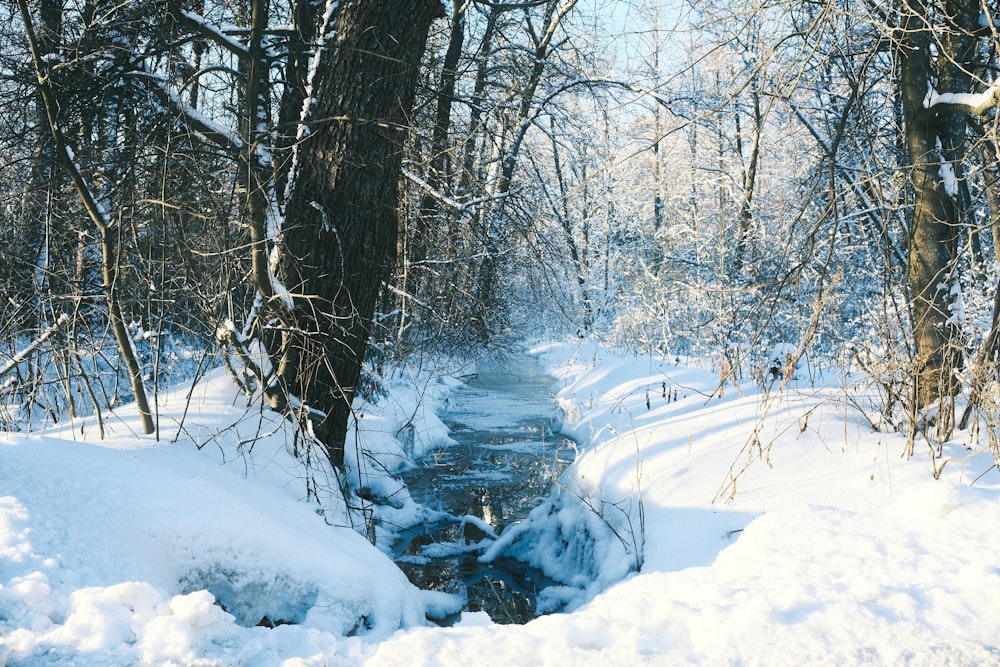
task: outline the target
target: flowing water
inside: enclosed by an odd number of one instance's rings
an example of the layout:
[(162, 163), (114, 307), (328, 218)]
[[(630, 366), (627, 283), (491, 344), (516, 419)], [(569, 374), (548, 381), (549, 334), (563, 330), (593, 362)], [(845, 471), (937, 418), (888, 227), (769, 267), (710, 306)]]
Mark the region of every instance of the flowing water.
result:
[(484, 564), (476, 560), (484, 545), (489, 545), (488, 528), (499, 535), (506, 527), (521, 520), (548, 494), (556, 477), (572, 462), (576, 449), (571, 440), (552, 431), (554, 379), (544, 374), (534, 358), (518, 355), (502, 361), (481, 363), (478, 374), (451, 395), (441, 416), (456, 443), (435, 452), (403, 477), (415, 501), (459, 518), (466, 516), (475, 518), (420, 525), (404, 533), (396, 548), (396, 560), (412, 582), (424, 589), (448, 591), (464, 597), (468, 611), (485, 611), (497, 623), (522, 623), (534, 617), (535, 597), (542, 588), (552, 584), (542, 573), (510, 558)]

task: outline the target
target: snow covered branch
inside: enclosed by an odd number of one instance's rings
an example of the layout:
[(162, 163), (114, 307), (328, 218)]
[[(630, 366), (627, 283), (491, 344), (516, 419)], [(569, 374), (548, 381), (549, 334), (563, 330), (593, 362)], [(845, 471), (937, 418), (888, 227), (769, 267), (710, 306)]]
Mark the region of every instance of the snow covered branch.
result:
[(69, 321), (69, 314), (63, 313), (57, 318), (56, 322), (49, 327), (37, 338), (24, 349), (13, 356), (0, 370), (0, 378), (6, 375), (35, 351), (57, 332), (65, 323)]
[(134, 76), (147, 84), (148, 90), (159, 99), (162, 104), (172, 112), (181, 117), (188, 126), (195, 132), (201, 135), (231, 155), (237, 155), (244, 149), (244, 143), (235, 132), (209, 118), (181, 100), (175, 93), (167, 88), (166, 83), (161, 77), (144, 72), (135, 72)]
[(243, 44), (208, 23), (205, 18), (196, 13), (184, 10), (180, 12), (179, 17), (183, 23), (192, 29), (201, 37), (209, 40), (228, 51), (239, 58), (244, 59), (249, 56), (249, 51)]
[(440, 202), (458, 212), (463, 212), (477, 205), (490, 201), (498, 201), (506, 198), (508, 194), (504, 193), (494, 195), (487, 195), (471, 199), (463, 202), (453, 198), (433, 187), (424, 179), (415, 173), (407, 169), (403, 169), (402, 174), (410, 181), (425, 191)]
[(981, 93), (946, 93), (940, 94), (932, 89), (929, 90), (923, 104), (925, 110), (940, 106), (946, 106), (952, 109), (980, 116), (989, 110), (997, 107), (1000, 100), (1000, 87), (992, 86)]

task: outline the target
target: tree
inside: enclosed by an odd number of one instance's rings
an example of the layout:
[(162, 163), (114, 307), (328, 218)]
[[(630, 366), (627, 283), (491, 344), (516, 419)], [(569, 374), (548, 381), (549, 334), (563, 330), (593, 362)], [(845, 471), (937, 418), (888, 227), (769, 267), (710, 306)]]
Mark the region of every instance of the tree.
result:
[(945, 94), (971, 92), (973, 73), (977, 68), (974, 31), (979, 19), (980, 3), (974, 0), (948, 0), (939, 7), (924, 0), (904, 0), (901, 5), (900, 40), (898, 45), (899, 81), (905, 125), (904, 132), (910, 164), (909, 173), (914, 198), (908, 249), (908, 275), (912, 304), (915, 367), (913, 374), (915, 407), (924, 407), (940, 397), (956, 394), (961, 385), (957, 373), (963, 360), (959, 326), (954, 309), (959, 234), (966, 211), (959, 201), (959, 180), (964, 178), (966, 111), (928, 103), (928, 87)]
[(426, 180), (428, 187), (422, 194), (416, 215), (412, 238), (408, 246), (410, 250), (405, 273), (404, 289), (408, 296), (420, 298), (421, 294), (419, 271), (424, 270), (420, 265), (428, 259), (430, 242), (435, 228), (445, 227), (440, 215), (440, 193), (449, 181), (452, 158), (449, 142), (452, 120), (452, 110), (455, 100), (459, 66), (465, 35), (466, 14), (470, 0), (451, 0), (451, 26), (447, 48), (444, 56), (438, 88), (436, 92), (434, 120), (430, 144), (430, 155)]
[(272, 347), (278, 383), (272, 389), (273, 403), (280, 407), (295, 395), (313, 411), (313, 426), (335, 466), (342, 465), (351, 409), (368, 343), (372, 319), (382, 284), (394, 264), (398, 232), (397, 185), (419, 66), (431, 21), (443, 14), (437, 0), (367, 1), (341, 4), (320, 39), (310, 97), (303, 112), (302, 141), (298, 144), (280, 241), (281, 256), (277, 274), (282, 288), (259, 284), (277, 313), (285, 309), (282, 299), (291, 298), (290, 317), (279, 347)]
[(144, 432), (149, 435), (156, 430), (146, 392), (141, 368), (137, 359), (134, 346), (123, 317), (119, 295), (118, 269), (119, 265), (116, 247), (120, 225), (112, 219), (108, 208), (81, 170), (74, 152), (69, 144), (59, 121), (59, 100), (50, 75), (50, 70), (44, 59), (43, 45), (36, 36), (33, 19), (26, 0), (18, 1), (27, 36), (42, 106), (55, 149), (55, 160), (70, 180), (91, 222), (99, 233), (100, 243), (102, 283), (109, 318), (119, 352), (125, 363)]
[[(375, 301), (394, 259), (397, 237), (396, 188), (420, 59), (431, 21), (443, 12), (438, 0), (329, 3), (325, 12), (315, 0), (296, 0), (286, 8), (266, 0), (227, 2), (168, 0), (164, 3), (89, 2), (66, 11), (78, 35), (63, 54), (48, 36), (58, 21), (59, 3), (43, 2), (41, 37), (37, 38), (29, 2), (17, 2), (33, 50), (41, 112), (56, 157), (99, 238), (109, 318), (148, 429), (152, 411), (144, 405), (142, 376), (127, 328), (127, 311), (144, 300), (122, 287), (127, 272), (155, 286), (150, 264), (197, 266), (165, 250), (176, 240), (156, 237), (151, 226), (174, 219), (180, 239), (206, 220), (219, 224), (212, 238), (224, 242), (223, 262), (240, 248), (249, 247), (249, 288), (259, 295), (249, 317), (273, 362), (265, 389), (275, 407), (309, 416), (334, 465), (341, 464), (351, 404), (364, 358)], [(226, 295), (204, 295), (215, 316), (248, 306), (230, 285)], [(93, 254), (81, 235), (78, 269)], [(213, 209), (215, 193), (228, 193), (235, 201)], [(34, 273), (29, 269), (13, 281), (21, 290)], [(181, 184), (189, 173), (201, 173), (202, 184)], [(187, 150), (180, 170), (174, 155)], [(218, 283), (216, 278), (194, 278), (194, 282)]]

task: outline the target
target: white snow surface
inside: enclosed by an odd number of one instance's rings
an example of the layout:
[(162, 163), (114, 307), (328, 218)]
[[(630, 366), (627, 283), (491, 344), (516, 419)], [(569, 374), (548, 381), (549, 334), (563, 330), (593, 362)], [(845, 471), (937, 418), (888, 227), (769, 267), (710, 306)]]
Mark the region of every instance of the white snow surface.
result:
[[(527, 521), (503, 534), (494, 549), (531, 560), (568, 585), (546, 590), (542, 602), (567, 609), (520, 626), (497, 625), (483, 613), (465, 613), (455, 627), (436, 628), (423, 617), (446, 614), (453, 599), (416, 590), (384, 555), (351, 528), (328, 526), (345, 520), (332, 491), (322, 507), (305, 498), (302, 470), (291, 457), (287, 429), (272, 416), (244, 405), (221, 374), (199, 384), (179, 430), (188, 390), (160, 397), (161, 440), (139, 434), (137, 417), (125, 408), (105, 417), (108, 438), (101, 442), (90, 419), (40, 434), (0, 434), (0, 664), (17, 665), (722, 665), (987, 665), (1000, 663), (1000, 481), (988, 452), (966, 451), (969, 433), (959, 432), (943, 451), (953, 458), (936, 481), (922, 440), (909, 460), (902, 458), (904, 436), (874, 431), (857, 408), (876, 410), (870, 395), (842, 380), (805, 372), (765, 397), (748, 377), (719, 387), (719, 371), (586, 345), (548, 344), (535, 349), (558, 382), (556, 399), (564, 415), (563, 431), (578, 441), (581, 456)], [(390, 399), (362, 411), (358, 440), (387, 462), (382, 467), (351, 463), (375, 494), (393, 496), (391, 522), (417, 521), (422, 513), (388, 473), (448, 439), (433, 412), (454, 382), (422, 380), (390, 385)], [(262, 616), (295, 624), (256, 628)]]

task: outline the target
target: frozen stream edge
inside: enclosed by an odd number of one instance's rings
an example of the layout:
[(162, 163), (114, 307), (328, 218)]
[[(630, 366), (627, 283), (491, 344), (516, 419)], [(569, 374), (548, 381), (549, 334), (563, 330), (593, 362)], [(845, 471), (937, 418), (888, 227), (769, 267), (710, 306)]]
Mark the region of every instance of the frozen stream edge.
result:
[[(446, 591), (462, 597), (464, 611), (486, 611), (497, 623), (522, 623), (562, 605), (552, 605), (549, 590), (560, 590), (580, 579), (551, 577), (521, 553), (525, 537), (531, 534), (522, 523), (533, 509), (551, 505), (555, 480), (573, 460), (577, 445), (557, 431), (559, 423), (552, 390), (557, 380), (544, 374), (538, 360), (523, 354), (496, 361), (480, 362), (477, 374), (448, 397), (438, 415), (450, 429), (451, 444), (433, 451), (415, 468), (402, 474), (413, 499), (430, 510), (428, 515), (444, 519), (402, 531), (392, 555), (414, 583), (424, 589)], [(445, 625), (457, 620), (457, 614), (444, 619)]]

